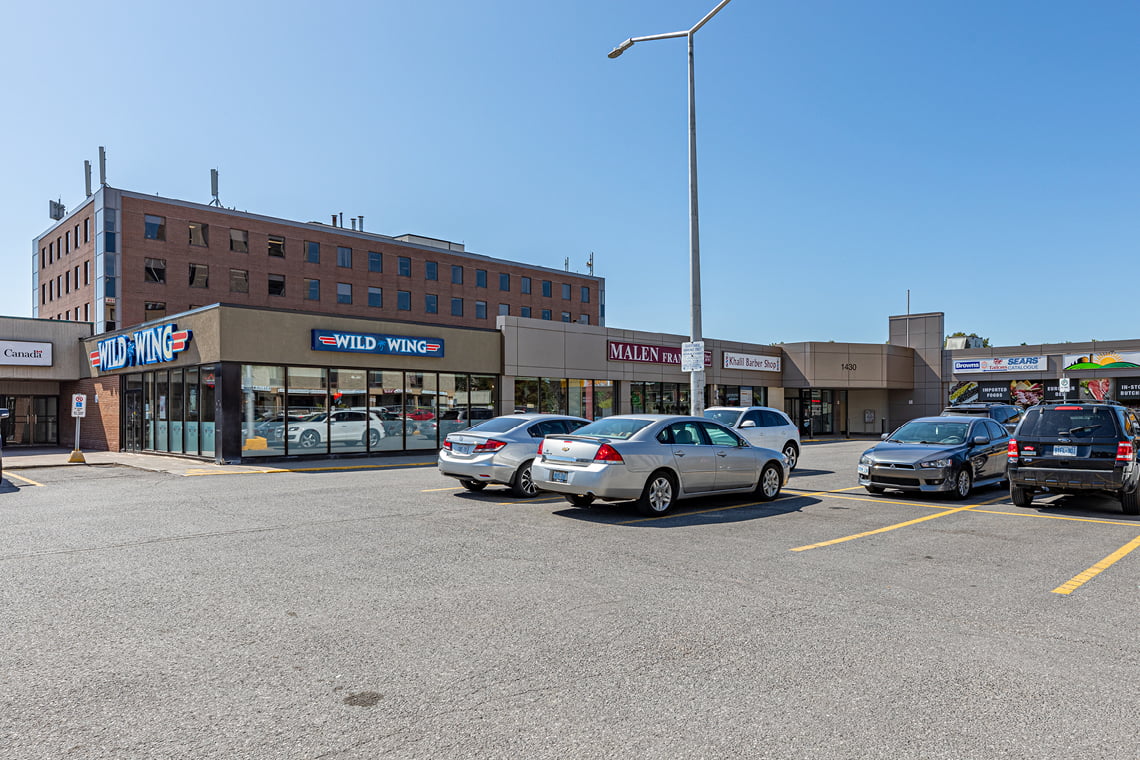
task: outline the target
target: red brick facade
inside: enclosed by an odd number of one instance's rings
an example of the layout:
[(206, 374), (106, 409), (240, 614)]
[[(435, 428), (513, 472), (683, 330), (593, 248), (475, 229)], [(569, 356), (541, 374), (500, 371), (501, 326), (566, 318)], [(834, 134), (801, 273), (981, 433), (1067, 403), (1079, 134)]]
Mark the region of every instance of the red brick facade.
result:
[(71, 399), (73, 394), (80, 393), (87, 395), (87, 410), (80, 426), (80, 448), (86, 450), (120, 451), (120, 376), (106, 376), (61, 384), (59, 415), (60, 446), (71, 449), (75, 442), (75, 419), (71, 417)]

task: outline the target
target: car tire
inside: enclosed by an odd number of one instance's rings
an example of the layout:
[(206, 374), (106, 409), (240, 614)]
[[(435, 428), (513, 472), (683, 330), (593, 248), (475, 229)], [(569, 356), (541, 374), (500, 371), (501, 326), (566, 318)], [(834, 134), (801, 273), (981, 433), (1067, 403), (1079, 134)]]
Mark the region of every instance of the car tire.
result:
[(773, 500), (778, 497), (782, 484), (783, 478), (779, 466), (774, 463), (770, 462), (765, 465), (760, 474), (755, 491), (755, 496), (761, 501), (767, 502)]
[(299, 444), (301, 448), (309, 449), (314, 448), (320, 444), (321, 440), (319, 433), (313, 430), (306, 430), (299, 436)]
[(797, 445), (794, 442), (790, 441), (783, 446), (782, 452), (790, 461), (789, 471), (794, 471), (798, 465), (799, 449)]
[(642, 514), (652, 516), (659, 516), (667, 514), (675, 502), (677, 489), (677, 482), (674, 476), (666, 471), (660, 470), (653, 473), (646, 482), (641, 495), (637, 503), (638, 509)]
[(488, 485), (484, 482), (464, 479), (459, 482), (466, 489), (475, 492), (482, 491)]
[(594, 496), (587, 494), (582, 495), (574, 494), (565, 494), (565, 499), (572, 505), (579, 508), (588, 508), (594, 503)]
[(1140, 515), (1140, 485), (1131, 492), (1122, 492), (1120, 497), (1123, 513), (1130, 515)]
[(1010, 497), (1013, 505), (1023, 508), (1031, 506), (1033, 501), (1033, 490), (1010, 484)]
[(532, 468), (533, 460), (527, 460), (517, 470), (512, 480), (511, 488), (512, 492), (516, 497), (523, 498), (530, 498), (536, 496), (539, 490), (534, 483), (532, 475)]
[(963, 500), (968, 499), (973, 487), (973, 477), (969, 467), (962, 467), (954, 476), (954, 487), (951, 493), (952, 498), (959, 500)]
[(379, 430), (375, 429), (370, 429), (367, 434), (367, 444), (369, 448), (377, 448), (382, 437)]
[(880, 495), (884, 493), (886, 489), (882, 487), (878, 486), (870, 485), (864, 485), (865, 489), (870, 493), (876, 495)]

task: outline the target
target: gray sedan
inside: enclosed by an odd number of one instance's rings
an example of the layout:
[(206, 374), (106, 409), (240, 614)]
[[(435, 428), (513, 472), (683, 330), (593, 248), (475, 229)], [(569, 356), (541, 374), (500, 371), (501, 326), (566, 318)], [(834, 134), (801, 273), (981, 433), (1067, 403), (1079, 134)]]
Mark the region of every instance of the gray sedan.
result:
[(640, 512), (650, 515), (665, 515), (678, 499), (713, 494), (752, 493), (763, 502), (775, 499), (788, 479), (792, 462), (781, 452), (753, 445), (728, 428), (709, 419), (666, 415), (619, 415), (596, 421), (567, 436), (547, 436), (530, 471), (538, 489), (562, 493), (574, 506), (587, 507), (596, 499), (615, 501), (637, 499)]
[(537, 492), (531, 473), (531, 465), (537, 454), (540, 442), (545, 435), (570, 433), (588, 424), (589, 420), (572, 416), (537, 414), (516, 414), (492, 418), (467, 429), (447, 435), (438, 456), (438, 467), (441, 474), (458, 479), (465, 488), (472, 491), (483, 490), (488, 483), (508, 485), (516, 496), (525, 497), (534, 496)]

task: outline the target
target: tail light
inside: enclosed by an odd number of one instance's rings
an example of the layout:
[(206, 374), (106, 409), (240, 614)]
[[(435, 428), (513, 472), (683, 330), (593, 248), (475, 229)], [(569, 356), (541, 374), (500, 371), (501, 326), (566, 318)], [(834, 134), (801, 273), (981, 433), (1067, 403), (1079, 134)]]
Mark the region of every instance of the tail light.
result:
[(594, 461), (624, 463), (624, 460), (620, 453), (609, 444), (602, 444), (595, 454)]
[(443, 448), (447, 450), (452, 450), (452, 443), (450, 440), (446, 439), (445, 440), (443, 444)]
[(1131, 441), (1119, 441), (1116, 456), (1116, 461), (1130, 462), (1134, 459), (1135, 450)]
[(1018, 447), (1018, 443), (1016, 439), (1011, 438), (1008, 443), (1007, 454), (1009, 461), (1017, 460), (1019, 455)]
[(506, 442), (495, 439), (488, 439), (487, 441), (476, 445), (473, 450), (475, 452), (493, 452), (498, 450), (507, 445)]
[(543, 450), (545, 439), (540, 440), (540, 441), (537, 454), (540, 456), (543, 454)]

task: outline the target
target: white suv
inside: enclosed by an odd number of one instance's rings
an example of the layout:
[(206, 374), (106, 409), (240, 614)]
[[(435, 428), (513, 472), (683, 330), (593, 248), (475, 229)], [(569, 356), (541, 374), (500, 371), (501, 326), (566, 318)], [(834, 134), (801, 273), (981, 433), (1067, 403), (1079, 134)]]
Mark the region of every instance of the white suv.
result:
[(705, 410), (704, 416), (732, 428), (752, 444), (782, 452), (790, 461), (792, 470), (797, 466), (800, 449), (800, 435), (797, 427), (784, 412), (768, 407), (750, 406), (752, 407), (710, 407)]
[(387, 434), (383, 420), (374, 412), (366, 412), (362, 410), (336, 410), (329, 414), (322, 412), (311, 414), (298, 421), (288, 422), (285, 437), (291, 445), (304, 449), (309, 449), (324, 445), (326, 437), (333, 443), (357, 444), (375, 447)]

